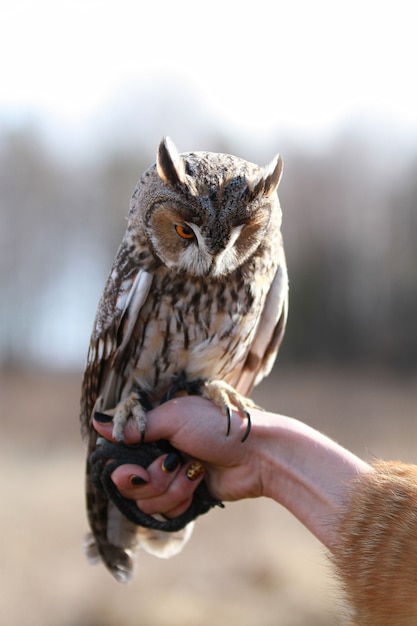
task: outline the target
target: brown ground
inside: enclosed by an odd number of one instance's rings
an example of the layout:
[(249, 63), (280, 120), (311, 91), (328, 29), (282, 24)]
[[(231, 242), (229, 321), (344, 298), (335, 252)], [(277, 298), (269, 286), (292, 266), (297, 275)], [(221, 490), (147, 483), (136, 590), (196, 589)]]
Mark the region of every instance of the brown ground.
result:
[[(128, 588), (116, 583), (101, 566), (89, 567), (84, 558), (80, 544), (86, 529), (83, 498), (84, 451), (78, 433), (78, 403), (80, 375), (23, 374), (0, 375), (1, 420), (2, 428), (0, 441), (1, 463), (0, 611), (1, 623), (10, 626), (151, 626), (202, 626), (238, 624), (242, 626), (328, 626), (337, 624), (338, 600), (325, 553), (318, 542), (294, 519), (277, 505), (263, 500), (228, 504), (225, 510), (217, 510), (199, 520), (192, 539), (181, 555), (164, 562), (139, 552), (136, 578)], [(280, 371), (259, 389), (254, 398), (263, 406), (303, 419), (363, 457), (378, 456), (416, 462), (417, 421), (416, 416), (417, 387), (414, 379), (399, 379), (380, 372), (312, 369)]]

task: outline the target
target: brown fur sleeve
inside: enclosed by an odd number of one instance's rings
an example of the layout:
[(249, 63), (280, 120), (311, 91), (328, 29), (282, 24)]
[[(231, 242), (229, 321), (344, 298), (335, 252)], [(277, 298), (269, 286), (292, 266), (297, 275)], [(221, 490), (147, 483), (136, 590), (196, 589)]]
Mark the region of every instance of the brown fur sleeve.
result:
[(350, 624), (357, 626), (417, 626), (417, 466), (394, 462), (378, 462), (374, 467), (375, 471), (360, 477), (354, 482), (349, 502), (340, 521), (338, 545), (333, 549), (333, 561), (345, 591), (352, 614)]

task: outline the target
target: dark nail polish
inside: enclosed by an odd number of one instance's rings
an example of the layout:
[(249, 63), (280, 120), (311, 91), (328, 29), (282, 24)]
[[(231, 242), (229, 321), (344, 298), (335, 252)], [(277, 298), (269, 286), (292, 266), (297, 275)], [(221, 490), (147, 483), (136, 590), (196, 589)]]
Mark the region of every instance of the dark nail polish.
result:
[(136, 486), (140, 486), (148, 483), (148, 481), (140, 476), (136, 475), (134, 475), (130, 477), (130, 481), (132, 485)]
[(112, 421), (113, 417), (114, 416), (103, 413), (99, 412), (95, 412), (94, 415), (94, 419), (98, 422), (104, 424), (109, 423)]
[(170, 473), (174, 471), (179, 465), (181, 461), (180, 457), (175, 453), (170, 453), (165, 459), (162, 464), (162, 467), (163, 471)]

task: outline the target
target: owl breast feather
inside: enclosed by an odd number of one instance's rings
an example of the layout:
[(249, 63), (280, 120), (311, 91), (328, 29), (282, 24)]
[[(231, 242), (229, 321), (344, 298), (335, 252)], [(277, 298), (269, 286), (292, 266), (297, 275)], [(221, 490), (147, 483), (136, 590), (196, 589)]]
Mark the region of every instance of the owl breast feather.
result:
[(264, 275), (259, 279), (261, 289), (254, 289), (254, 283), (247, 284), (240, 271), (236, 279), (228, 284), (213, 283), (211, 288), (202, 288), (197, 280), (184, 280), (181, 286), (176, 279), (167, 283), (166, 278), (155, 277), (155, 283), (139, 313), (130, 348), (130, 385), (134, 384), (151, 395), (156, 401), (162, 397), (177, 376), (184, 372), (188, 381), (199, 378), (210, 379), (220, 379), (228, 382), (234, 373), (238, 364), (244, 361), (251, 345), (269, 286)]

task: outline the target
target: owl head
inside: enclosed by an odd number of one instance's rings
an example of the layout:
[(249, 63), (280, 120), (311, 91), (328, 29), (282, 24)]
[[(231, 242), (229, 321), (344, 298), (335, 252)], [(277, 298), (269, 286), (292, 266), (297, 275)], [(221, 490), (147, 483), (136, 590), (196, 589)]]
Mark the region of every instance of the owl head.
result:
[(133, 195), (129, 219), (128, 231), (144, 234), (153, 255), (165, 266), (192, 275), (220, 279), (233, 272), (253, 255), (267, 236), (278, 232), (281, 224), (281, 210), (276, 192), (282, 175), (283, 163), (279, 155), (263, 168), (231, 155), (206, 152), (194, 152), (179, 154), (173, 142), (167, 137), (160, 142), (157, 153), (156, 164), (145, 172)]

